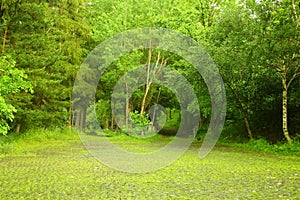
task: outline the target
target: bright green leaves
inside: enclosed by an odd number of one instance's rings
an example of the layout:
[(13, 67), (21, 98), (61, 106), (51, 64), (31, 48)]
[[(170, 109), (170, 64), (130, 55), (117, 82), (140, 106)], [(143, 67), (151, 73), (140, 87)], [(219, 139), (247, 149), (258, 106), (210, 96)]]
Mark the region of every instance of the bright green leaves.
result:
[(0, 92), (1, 96), (6, 96), (13, 93), (17, 93), (23, 90), (25, 91), (29, 89), (32, 93), (31, 84), (26, 81), (23, 80), (28, 78), (27, 77), (27, 76), (23, 70), (19, 70), (15, 68), (15, 61), (9, 56), (4, 56), (0, 58), (0, 76), (1, 74), (0, 83)]
[[(208, 37), (211, 41), (207, 44), (220, 70), (229, 90), (229, 98), (233, 98), (228, 101), (229, 107), (228, 118), (237, 113), (233, 108), (237, 106), (241, 112), (246, 125), (247, 117), (250, 122), (250, 127), (256, 130), (261, 135), (263, 127), (269, 127), (266, 129), (273, 129), (275, 133), (280, 128), (280, 118), (288, 118), (285, 116), (280, 116), (280, 90), (281, 88), (288, 88), (295, 79), (300, 75), (299, 70), (299, 59), (295, 56), (299, 54), (299, 19), (297, 15), (299, 12), (299, 7), (293, 6), (292, 1), (286, 0), (279, 1), (275, 0), (269, 0), (265, 1), (247, 1), (237, 5), (233, 4), (226, 9), (222, 11), (217, 23), (212, 28), (208, 29)], [(235, 106), (229, 105), (235, 101)], [(294, 110), (295, 105), (289, 105)], [(280, 82), (286, 83), (280, 86)], [(268, 135), (270, 138), (275, 136)], [(250, 128), (247, 128), (249, 133)]]
[(13, 105), (8, 101), (7, 97), (16, 93), (25, 92), (29, 92), (27, 91), (33, 92), (31, 84), (27, 81), (25, 80), (27, 77), (23, 70), (19, 70), (15, 68), (15, 61), (9, 56), (2, 56), (4, 57), (0, 57), (0, 134), (6, 135), (10, 128), (8, 122), (12, 122), (14, 118), (14, 112), (16, 112), (17, 111)]
[[(296, 0), (267, 0), (263, 1), (247, 0), (185, 0), (159, 0), (155, 1), (119, 0), (93, 0), (86, 2), (79, 0), (33, 1), (17, 0), (2, 0), (0, 4), (0, 42), (3, 55), (12, 55), (13, 59), (7, 56), (1, 58), (0, 68), (1, 128), (0, 133), (7, 132), (9, 125), (14, 128), (21, 124), (24, 129), (38, 126), (65, 125), (67, 120), (71, 124), (71, 94), (75, 76), (81, 63), (88, 52), (101, 42), (114, 35), (130, 29), (148, 27), (161, 27), (179, 31), (191, 37), (204, 46), (214, 59), (227, 85), (228, 93), (228, 118), (238, 124), (243, 117), (239, 111), (244, 112), (254, 130), (254, 135), (265, 131), (264, 126), (272, 132), (279, 130), (279, 125), (268, 125), (278, 123), (280, 116), (281, 79), (283, 71), (289, 88), (290, 123), (299, 126), (299, 114), (295, 114), (299, 109), (299, 45), (300, 38), (299, 29), (299, 18), (300, 8)], [(103, 128), (116, 127), (110, 108), (110, 100), (112, 91), (119, 78), (123, 76), (123, 84), (133, 81), (125, 73), (148, 62), (148, 49), (140, 49), (117, 58), (103, 74), (99, 82), (95, 99), (98, 118)], [(151, 63), (156, 63), (159, 53), (168, 67), (175, 69), (188, 79), (197, 95), (202, 119), (209, 121), (211, 110), (211, 104), (206, 84), (201, 77), (195, 76), (196, 70), (181, 57), (157, 50), (152, 55)], [(140, 87), (127, 99), (130, 106), (130, 111), (139, 110), (144, 95), (146, 111), (157, 102), (169, 109), (178, 109), (179, 105), (172, 91), (153, 83), (146, 96), (144, 87)], [(84, 80), (91, 80), (95, 74), (92, 69), (84, 74)], [(194, 101), (188, 108), (192, 114), (196, 106)], [(26, 80), (30, 81), (35, 93), (29, 93), (31, 86)], [(77, 103), (83, 106), (85, 102), (76, 99)], [(75, 91), (88, 96), (87, 91)], [(299, 128), (291, 128), (292, 132), (299, 132)], [(18, 112), (14, 113), (15, 108)]]
[(23, 70), (19, 70), (15, 68), (15, 61), (9, 56), (4, 56), (0, 58), (0, 95), (3, 96), (7, 96), (7, 95), (20, 92), (21, 90), (25, 91), (29, 90), (32, 92), (31, 84), (24, 80), (27, 79), (27, 76)]
[(151, 124), (151, 120), (150, 122), (148, 114), (144, 112), (145, 113), (141, 114), (137, 111), (134, 111), (130, 112), (130, 118), (133, 122), (136, 125), (142, 127), (147, 126)]
[(278, 1), (269, 0), (255, 6), (254, 8), (258, 15), (259, 16), (256, 21), (256, 32), (254, 33), (258, 35), (257, 45), (258, 44), (262, 47), (258, 50), (262, 56), (258, 59), (261, 64), (273, 70), (281, 80), (282, 84), (282, 117), (283, 131), (286, 138), (289, 142), (293, 140), (289, 137), (288, 124), (288, 90), (292, 83), (300, 76), (299, 61), (297, 57), (300, 51), (299, 46), (300, 37), (299, 32), (299, 19), (300, 7), (293, 1), (286, 0)]

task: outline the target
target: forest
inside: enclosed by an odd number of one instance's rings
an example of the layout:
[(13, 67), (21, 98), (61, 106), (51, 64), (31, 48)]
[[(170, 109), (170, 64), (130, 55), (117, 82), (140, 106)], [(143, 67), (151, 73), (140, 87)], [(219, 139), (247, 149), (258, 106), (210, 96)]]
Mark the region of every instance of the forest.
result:
[[(159, 27), (179, 32), (191, 38), (204, 48), (212, 58), (221, 75), (226, 91), (226, 120), (221, 137), (231, 141), (246, 141), (263, 138), (271, 143), (290, 142), (299, 138), (300, 128), (300, 67), (299, 29), (300, 2), (293, 0), (202, 0), (197, 1), (191, 0), (138, 1), (132, 0), (93, 0), (89, 1), (75, 0), (53, 0), (49, 1), (31, 0), (2, 0), (0, 6), (0, 38), (1, 46), (0, 69), (0, 135), (8, 135), (15, 132), (22, 133), (35, 128), (61, 128), (76, 126), (88, 129), (91, 124), (88, 110), (96, 110), (98, 122), (103, 130), (115, 130), (119, 129), (111, 109), (112, 92), (119, 79), (135, 67), (143, 65), (156, 73), (166, 66), (178, 72), (187, 79), (197, 97), (200, 119), (197, 135), (205, 135), (211, 116), (211, 101), (206, 83), (193, 66), (182, 57), (171, 52), (150, 47), (132, 51), (121, 56), (110, 64), (100, 78), (92, 103), (86, 105), (83, 100), (71, 98), (74, 93), (84, 94), (84, 90), (74, 91), (73, 87), (79, 68), (91, 51), (101, 43), (117, 34), (133, 29), (149, 27)], [(138, 88), (131, 96), (126, 98), (126, 116), (142, 126), (152, 123), (148, 115), (153, 104), (161, 104), (165, 110), (165, 123), (161, 133), (173, 135), (180, 125), (180, 106), (173, 92), (164, 86), (148, 81), (145, 85)], [(86, 80), (93, 79), (94, 72), (90, 69), (84, 76)], [(188, 111), (192, 119), (195, 105), (188, 105)], [(82, 109), (78, 111), (73, 109), (74, 104), (80, 104)], [(150, 63), (158, 64), (150, 67)], [(147, 78), (146, 70), (143, 78)]]
[(299, 0), (0, 0), (0, 199), (168, 199), (299, 199), (300, 193), (300, 6)]

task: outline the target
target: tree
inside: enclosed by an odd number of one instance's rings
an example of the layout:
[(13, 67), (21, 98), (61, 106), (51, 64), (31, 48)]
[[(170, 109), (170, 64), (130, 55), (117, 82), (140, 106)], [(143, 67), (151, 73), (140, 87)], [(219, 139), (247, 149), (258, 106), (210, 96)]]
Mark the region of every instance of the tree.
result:
[(83, 20), (84, 14), (84, 6), (81, 1), (47, 1), (42, 3), (38, 1), (14, 1), (17, 5), (17, 12), (8, 10), (6, 17), (9, 21), (9, 26), (6, 26), (6, 37), (2, 37), (2, 44), (5, 44), (5, 54), (10, 54), (16, 61), (16, 68), (25, 70), (29, 81), (31, 82), (35, 92), (34, 94), (15, 94), (11, 99), (18, 111), (15, 122), (16, 131), (22, 123), (24, 129), (37, 126), (42, 127), (54, 127), (58, 126), (62, 127), (66, 124), (71, 124), (71, 98), (73, 81), (77, 70), (86, 53), (86, 46), (84, 46), (89, 36), (89, 31), (87, 23)]
[(16, 93), (25, 92), (23, 93), (29, 92), (33, 92), (30, 83), (26, 80), (27, 76), (24, 72), (24, 70), (19, 70), (15, 68), (15, 61), (9, 56), (1, 56), (0, 59), (0, 134), (6, 135), (10, 129), (9, 122), (12, 122), (14, 119), (14, 114), (17, 110), (15, 108), (11, 103), (8, 98), (11, 95)]
[(246, 128), (249, 138), (253, 140), (253, 134), (251, 128), (249, 116), (251, 103), (256, 95), (257, 82), (255, 81), (257, 73), (258, 75), (262, 70), (253, 58), (256, 46), (253, 41), (255, 41), (255, 37), (252, 32), (255, 25), (250, 17), (250, 13), (246, 11), (240, 6), (233, 4), (221, 13), (221, 14), (218, 18), (218, 23), (209, 30), (208, 32), (210, 39), (210, 46), (209, 48), (221, 72), (222, 76), (231, 96), (233, 101), (240, 112)]
[(277, 0), (267, 0), (269, 1), (256, 2), (254, 15), (256, 19), (258, 29), (256, 31), (259, 37), (258, 44), (262, 50), (260, 60), (262, 64), (267, 66), (277, 74), (281, 78), (282, 86), (282, 129), (285, 137), (288, 142), (292, 142), (288, 127), (288, 90), (295, 79), (300, 76), (299, 62), (300, 54), (300, 50), (299, 46), (300, 42), (299, 28), (300, 24), (299, 14), (300, 10), (300, 6), (296, 5), (294, 1), (285, 0), (281, 1)]
[[(89, 21), (92, 25), (94, 34), (93, 37), (95, 42), (100, 42), (113, 35), (129, 29), (153, 26), (168, 28), (182, 32), (200, 41), (203, 37), (204, 28), (212, 26), (219, 11), (220, 5), (223, 1), (216, 0), (206, 1), (199, 1), (196, 6), (194, 1), (153, 1), (150, 3), (146, 1), (138, 1), (133, 3), (129, 1), (121, 2), (123, 1), (95, 1), (90, 2), (89, 11), (90, 9)], [(126, 98), (126, 115), (125, 124), (127, 124), (130, 111), (138, 110), (142, 113), (150, 109), (151, 103), (156, 103), (156, 99), (161, 100), (158, 102), (164, 105), (168, 105), (171, 109), (177, 106), (174, 100), (174, 94), (163, 88), (159, 89), (149, 78), (150, 73), (157, 71), (159, 66), (166, 65), (175, 68), (191, 80), (195, 90), (205, 102), (201, 104), (202, 108), (201, 111), (203, 116), (208, 120), (210, 109), (210, 103), (206, 86), (200, 76), (196, 79), (193, 73), (199, 73), (195, 70), (188, 70), (191, 66), (185, 62), (178, 55), (177, 57), (169, 53), (159, 51), (151, 49), (142, 49), (137, 57), (137, 52), (133, 52), (120, 58), (118, 62), (112, 64), (106, 72), (102, 76), (100, 82), (101, 87), (99, 87), (97, 98), (109, 99), (110, 92), (116, 82), (117, 78), (123, 75), (123, 80), (125, 88), (130, 79), (124, 74), (134, 67), (144, 64), (146, 68), (145, 73), (144, 80), (147, 80), (145, 86), (140, 88), (131, 96)], [(163, 102), (158, 96), (164, 97)], [(191, 112), (194, 106), (189, 106)], [(190, 74), (185, 72), (191, 72)]]

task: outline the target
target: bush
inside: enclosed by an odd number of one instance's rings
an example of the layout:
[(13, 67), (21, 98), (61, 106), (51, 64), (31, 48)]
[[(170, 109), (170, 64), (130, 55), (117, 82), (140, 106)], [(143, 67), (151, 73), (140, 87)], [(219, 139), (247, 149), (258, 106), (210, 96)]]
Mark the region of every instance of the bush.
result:
[(269, 142), (264, 139), (260, 139), (254, 140), (255, 139), (251, 140), (247, 143), (245, 144), (247, 148), (251, 150), (255, 150), (259, 151), (268, 152), (272, 150), (272, 145), (268, 143)]
[(300, 156), (300, 143), (298, 139), (297, 138), (291, 143), (286, 143), (288, 142), (283, 143), (271, 144), (266, 140), (264, 139), (250, 140), (249, 142), (245, 143), (221, 143), (223, 144), (235, 147), (241, 148), (246, 150), (257, 151), (267, 153), (276, 153), (285, 155)]
[(220, 136), (219, 141), (223, 142), (224, 143), (244, 143), (248, 141), (249, 141), (249, 139), (247, 133), (247, 132), (242, 121), (241, 121), (237, 123), (232, 120), (227, 120), (225, 125)]
[(138, 110), (133, 112), (130, 112), (130, 118), (134, 124), (133, 125), (128, 131), (128, 134), (135, 137), (151, 137), (155, 135), (156, 134), (155, 130), (149, 130), (148, 128), (149, 124), (151, 127), (152, 123), (149, 119), (149, 117), (147, 113), (139, 114)]

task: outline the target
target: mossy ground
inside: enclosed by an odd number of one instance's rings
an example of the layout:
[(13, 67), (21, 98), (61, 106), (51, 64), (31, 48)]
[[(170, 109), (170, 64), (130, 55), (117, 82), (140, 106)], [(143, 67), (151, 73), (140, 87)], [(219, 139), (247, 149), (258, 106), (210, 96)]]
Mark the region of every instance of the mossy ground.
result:
[[(200, 143), (194, 143), (185, 154), (171, 165), (153, 173), (139, 174), (133, 174), (117, 171), (106, 166), (99, 162), (86, 151), (80, 141), (72, 140), (67, 144), (53, 145), (43, 148), (31, 148), (24, 154), (5, 156), (0, 161), (1, 172), (0, 177), (0, 199), (300, 199), (300, 158), (295, 156), (288, 156), (242, 151), (227, 147), (216, 147), (204, 160), (198, 157)], [(154, 140), (149, 139), (139, 143), (137, 139), (131, 139), (121, 136), (111, 141), (129, 150), (137, 151), (138, 149), (142, 151), (163, 145), (170, 140), (166, 137), (158, 137)]]

